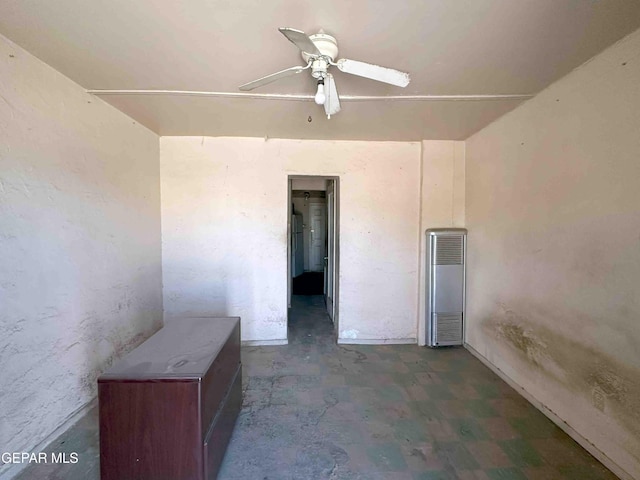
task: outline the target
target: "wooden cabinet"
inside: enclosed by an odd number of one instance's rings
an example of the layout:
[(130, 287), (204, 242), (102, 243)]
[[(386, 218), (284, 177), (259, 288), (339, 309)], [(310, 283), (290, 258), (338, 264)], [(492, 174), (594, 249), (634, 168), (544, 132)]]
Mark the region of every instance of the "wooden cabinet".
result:
[(239, 318), (188, 318), (169, 321), (165, 327), (119, 361), (98, 379), (99, 405), (101, 480), (190, 480), (215, 479), (242, 403)]

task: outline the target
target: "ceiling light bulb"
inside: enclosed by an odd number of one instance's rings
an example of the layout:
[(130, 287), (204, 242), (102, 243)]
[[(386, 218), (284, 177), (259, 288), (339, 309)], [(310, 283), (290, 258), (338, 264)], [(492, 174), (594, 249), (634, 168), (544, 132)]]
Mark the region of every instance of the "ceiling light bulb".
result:
[(320, 80), (319, 82), (318, 80), (318, 87), (317, 92), (315, 96), (315, 100), (316, 104), (321, 105), (325, 104), (326, 96), (324, 92), (324, 81)]

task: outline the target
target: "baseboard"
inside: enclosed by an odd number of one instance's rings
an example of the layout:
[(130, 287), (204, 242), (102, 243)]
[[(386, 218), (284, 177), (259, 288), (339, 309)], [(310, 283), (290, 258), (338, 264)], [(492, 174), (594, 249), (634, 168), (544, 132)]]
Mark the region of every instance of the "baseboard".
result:
[(364, 339), (342, 338), (338, 338), (337, 342), (338, 344), (367, 345), (379, 345), (402, 344), (417, 344), (417, 339), (415, 338), (384, 339)]
[(557, 415), (534, 397), (504, 372), (492, 363), (485, 357), (467, 343), (464, 343), (464, 347), (473, 355), (520, 394), (530, 403), (552, 421), (568, 435), (616, 475), (623, 480), (634, 480), (633, 477), (605, 454)]
[(241, 346), (273, 346), (288, 345), (288, 339), (275, 339), (273, 340), (245, 340), (241, 342)]
[[(94, 398), (76, 410), (71, 414), (52, 432), (48, 435), (38, 444), (28, 450), (29, 452), (38, 453), (44, 451), (51, 443), (75, 424), (94, 407), (97, 406), (97, 397)], [(14, 464), (6, 464), (0, 467), (0, 480), (8, 480), (14, 478), (23, 470), (29, 466), (29, 463), (16, 463)]]

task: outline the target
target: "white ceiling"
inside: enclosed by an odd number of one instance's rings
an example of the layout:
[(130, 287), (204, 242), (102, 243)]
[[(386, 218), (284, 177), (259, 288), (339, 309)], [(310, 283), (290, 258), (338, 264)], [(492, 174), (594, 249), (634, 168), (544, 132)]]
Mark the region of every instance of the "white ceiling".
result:
[[(303, 64), (297, 49), (278, 32), (277, 27), (286, 26), (314, 33), (321, 28), (337, 38), (341, 56), (410, 72), (412, 82), (404, 89), (333, 71), (340, 94), (357, 96), (534, 94), (622, 37), (640, 27), (640, 0), (326, 0), (320, 1), (292, 0), (1, 0), (0, 5), (0, 32), (87, 89), (163, 89), (238, 93), (238, 85), (288, 67)], [(102, 98), (161, 135), (228, 135), (296, 138), (390, 140), (463, 139), (521, 103), (522, 99), (483, 101), (434, 101), (430, 100), (344, 101), (341, 112), (329, 120), (312, 100), (299, 101), (245, 98), (145, 95), (109, 95)], [(314, 94), (314, 81), (307, 72), (261, 88), (254, 93)]]

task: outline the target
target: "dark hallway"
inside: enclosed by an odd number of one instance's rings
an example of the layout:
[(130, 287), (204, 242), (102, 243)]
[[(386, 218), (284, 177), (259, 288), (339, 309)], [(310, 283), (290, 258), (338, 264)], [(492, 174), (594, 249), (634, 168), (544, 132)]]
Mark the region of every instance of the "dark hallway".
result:
[(292, 307), (290, 313), (288, 330), (290, 347), (295, 345), (302, 344), (306, 345), (315, 344), (318, 346), (324, 345), (328, 348), (336, 342), (333, 325), (326, 312), (323, 295), (302, 295), (294, 294), (292, 297)]
[(292, 291), (293, 295), (322, 295), (324, 292), (324, 272), (304, 272), (303, 274), (292, 279)]

